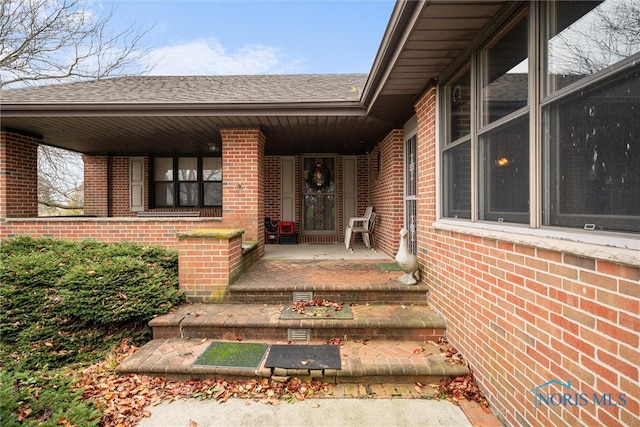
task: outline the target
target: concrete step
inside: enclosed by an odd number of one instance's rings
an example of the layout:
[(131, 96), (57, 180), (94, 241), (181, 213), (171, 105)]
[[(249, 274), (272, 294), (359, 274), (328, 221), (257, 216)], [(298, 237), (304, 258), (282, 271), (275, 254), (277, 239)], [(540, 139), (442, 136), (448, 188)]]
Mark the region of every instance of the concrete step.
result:
[[(354, 284), (352, 280), (347, 283), (328, 283), (324, 284), (312, 283), (297, 283), (282, 281), (275, 283), (264, 282), (256, 283), (234, 283), (229, 288), (228, 303), (268, 303), (272, 304), (279, 303), (288, 303), (299, 300), (308, 300), (316, 298), (331, 301), (349, 302), (359, 304), (395, 304), (400, 305), (421, 304), (426, 305), (428, 301), (428, 286), (422, 283), (412, 286), (401, 285), (396, 280), (380, 283), (371, 282)], [(303, 297), (309, 293), (311, 297)]]
[[(268, 368), (264, 367), (265, 357), (257, 368), (223, 367), (195, 365), (195, 361), (208, 347), (213, 340), (192, 338), (153, 339), (118, 366), (117, 371), (121, 373), (132, 373), (148, 375), (161, 375), (171, 379), (187, 380), (194, 378), (223, 378), (229, 380), (243, 380), (262, 377), (266, 378), (275, 377), (283, 378), (296, 377), (304, 380), (314, 378), (323, 380), (333, 384), (348, 383), (377, 384), (389, 383), (402, 384), (411, 384), (418, 382), (425, 384), (436, 383), (441, 379), (469, 374), (469, 368), (464, 364), (457, 364), (442, 356), (440, 347), (423, 341), (389, 341), (375, 340), (369, 341), (347, 340), (340, 345), (341, 369), (329, 369), (319, 370)], [(261, 342), (269, 344), (285, 344), (286, 342), (251, 340), (251, 342)], [(308, 344), (326, 344), (312, 341)]]
[(313, 298), (349, 303), (370, 304), (428, 304), (428, 286), (423, 283), (410, 286), (400, 284), (397, 279), (402, 275), (402, 271), (386, 271), (385, 267), (393, 264), (379, 260), (261, 260), (229, 286), (228, 303), (289, 303), (295, 300), (294, 293), (313, 293)]
[(352, 319), (316, 317), (307, 317), (299, 319), (281, 319), (284, 306), (279, 304), (188, 304), (181, 306), (172, 313), (154, 318), (149, 324), (153, 330), (153, 339), (181, 338), (237, 340), (241, 341), (252, 340), (305, 341), (315, 340), (326, 341), (334, 338), (360, 340), (434, 341), (444, 336), (445, 326), (443, 319), (427, 306), (421, 305), (358, 304), (349, 306), (353, 315)]

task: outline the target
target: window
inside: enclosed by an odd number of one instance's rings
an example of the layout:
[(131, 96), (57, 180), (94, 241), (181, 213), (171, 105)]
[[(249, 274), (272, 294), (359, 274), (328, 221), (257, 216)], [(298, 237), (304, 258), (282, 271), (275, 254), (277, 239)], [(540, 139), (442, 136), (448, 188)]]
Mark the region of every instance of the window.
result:
[(446, 140), (448, 146), (443, 156), (444, 164), (444, 183), (446, 190), (444, 194), (444, 206), (445, 216), (470, 219), (471, 215), (471, 167), (472, 163), (471, 154), (471, 105), (472, 98), (471, 75), (470, 70), (465, 70), (446, 87), (446, 98), (448, 114), (446, 118), (448, 122)]
[(480, 140), (481, 177), (480, 198), (481, 202), (479, 215), (479, 219), (484, 220), (505, 221), (523, 223), (529, 223), (529, 141), (528, 136), (529, 122), (526, 116), (514, 120), (481, 135)]
[[(469, 56), (465, 68), (453, 73), (440, 92), (443, 116), (442, 135), (442, 217), (469, 220), (527, 224), (532, 227), (570, 227), (590, 230), (640, 232), (640, 59), (640, 23), (635, 18), (640, 12), (640, 4), (633, 0), (579, 1), (531, 2), (500, 25), (501, 31), (478, 44)], [(540, 71), (530, 75), (529, 69)]]
[(486, 47), (480, 50), (479, 59), (481, 86), (481, 115), (480, 126), (478, 130), (480, 171), (479, 180), (479, 219), (484, 220), (505, 221), (525, 223), (529, 222), (529, 144), (528, 107), (529, 103), (528, 44), (528, 15), (523, 13)]
[(637, 57), (640, 50), (640, 21), (631, 17), (640, 15), (640, 3), (617, 0), (613, 1), (580, 3), (578, 8), (574, 2), (560, 2), (548, 11), (546, 63), (546, 85), (542, 111), (544, 171), (545, 188), (548, 195), (543, 204), (543, 224), (547, 225), (607, 230), (640, 231), (640, 99), (640, 66), (626, 60), (629, 55)]
[(222, 159), (218, 157), (159, 157), (153, 159), (153, 173), (154, 179), (153, 184), (154, 204), (155, 208), (166, 207), (222, 207)]

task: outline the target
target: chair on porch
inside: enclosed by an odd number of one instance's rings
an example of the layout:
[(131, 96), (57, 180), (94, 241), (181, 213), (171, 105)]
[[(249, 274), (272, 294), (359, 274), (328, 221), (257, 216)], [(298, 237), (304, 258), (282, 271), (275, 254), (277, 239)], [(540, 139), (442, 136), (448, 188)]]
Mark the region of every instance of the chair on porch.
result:
[(365, 221), (362, 226), (354, 227), (350, 227), (352, 235), (349, 249), (353, 252), (354, 250), (355, 235), (361, 234), (363, 241), (367, 247), (372, 249), (375, 253), (374, 239), (374, 235), (376, 218), (376, 213), (372, 212), (368, 221)]
[[(345, 231), (345, 246), (347, 249), (351, 249), (352, 235), (352, 229), (357, 226), (362, 227), (369, 221), (371, 216), (373, 212), (373, 206), (368, 206), (365, 211), (364, 216), (360, 217), (351, 217), (348, 225)], [(368, 247), (370, 246), (369, 237), (363, 235), (363, 239), (366, 246)]]
[(272, 221), (271, 217), (265, 217), (264, 222), (265, 220), (265, 243), (279, 243), (279, 220)]

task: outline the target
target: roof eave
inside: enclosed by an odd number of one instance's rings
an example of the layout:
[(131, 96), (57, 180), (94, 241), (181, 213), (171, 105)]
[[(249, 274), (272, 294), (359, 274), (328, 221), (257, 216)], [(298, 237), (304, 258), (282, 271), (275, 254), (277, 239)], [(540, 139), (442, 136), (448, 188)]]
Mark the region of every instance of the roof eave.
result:
[(398, 1), (396, 2), (375, 59), (368, 77), (363, 89), (363, 94), (361, 98), (361, 102), (364, 107), (368, 109), (374, 104), (382, 89), (384, 84), (400, 54), (416, 23), (419, 19), (423, 9), (426, 4), (426, 0), (421, 0), (417, 1)]
[(3, 117), (37, 117), (82, 116), (91, 117), (106, 116), (163, 116), (167, 115), (182, 116), (204, 115), (229, 116), (247, 115), (254, 116), (269, 116), (292, 115), (304, 116), (317, 115), (325, 116), (344, 115), (366, 115), (366, 110), (359, 101), (329, 101), (325, 102), (252, 103), (108, 103), (15, 103), (2, 104)]

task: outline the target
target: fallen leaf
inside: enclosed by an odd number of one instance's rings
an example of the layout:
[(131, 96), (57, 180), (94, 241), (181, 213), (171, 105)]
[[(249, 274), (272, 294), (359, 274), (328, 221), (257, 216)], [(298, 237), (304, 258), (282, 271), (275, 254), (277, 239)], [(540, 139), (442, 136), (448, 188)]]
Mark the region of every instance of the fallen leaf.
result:
[(32, 409), (30, 408), (26, 408), (19, 413), (17, 418), (19, 422), (21, 422), (25, 419), (32, 413)]

